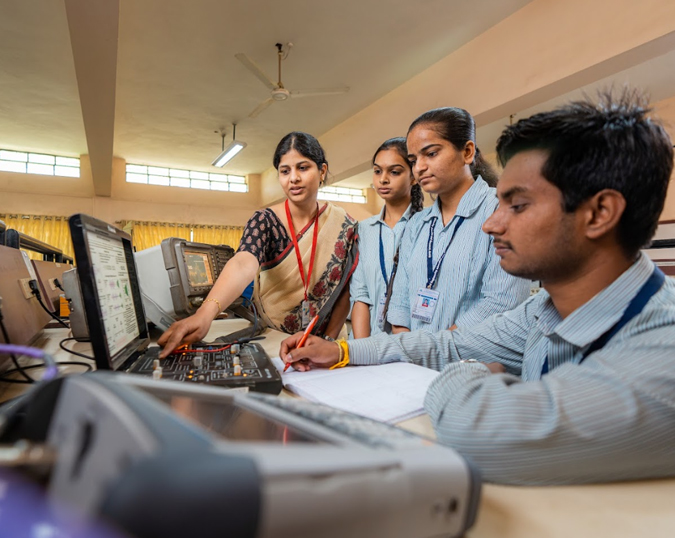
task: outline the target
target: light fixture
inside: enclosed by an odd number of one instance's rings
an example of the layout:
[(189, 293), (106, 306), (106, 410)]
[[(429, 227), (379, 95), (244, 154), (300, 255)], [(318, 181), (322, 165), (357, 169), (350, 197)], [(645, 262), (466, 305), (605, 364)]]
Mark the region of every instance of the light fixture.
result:
[(233, 124), (233, 140), (226, 148), (224, 143), (225, 137), (225, 133), (221, 131), (222, 143), (222, 151), (212, 163), (212, 166), (218, 167), (222, 167), (238, 154), (242, 150), (248, 145), (244, 142), (238, 141), (235, 139), (236, 129), (236, 124)]

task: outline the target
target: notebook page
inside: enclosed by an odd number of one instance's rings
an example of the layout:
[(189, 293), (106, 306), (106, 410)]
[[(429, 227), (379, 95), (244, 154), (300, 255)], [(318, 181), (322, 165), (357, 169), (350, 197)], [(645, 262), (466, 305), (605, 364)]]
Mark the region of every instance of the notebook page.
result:
[[(346, 411), (389, 423), (398, 422), (424, 413), (423, 403), (428, 386), (438, 374), (436, 371), (408, 363), (399, 362), (373, 366), (354, 366), (333, 370), (318, 369), (307, 372), (298, 372), (292, 369), (282, 374), (282, 381), (287, 389), (309, 400), (325, 404)], [(272, 361), (283, 370), (281, 359), (276, 358)]]

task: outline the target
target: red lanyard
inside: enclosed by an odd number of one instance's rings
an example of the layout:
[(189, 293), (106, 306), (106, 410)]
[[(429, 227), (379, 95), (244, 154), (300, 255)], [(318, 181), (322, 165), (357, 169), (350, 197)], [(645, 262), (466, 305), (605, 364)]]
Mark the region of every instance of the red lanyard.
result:
[(305, 280), (304, 268), (293, 223), (288, 200), (286, 200), (285, 205), (286, 214), (291, 236), (296, 254), (300, 274), (304, 287), (304, 297), (306, 302), (308, 299), (307, 292), (315, 258), (318, 234), (319, 207), (317, 202), (317, 210), (314, 225), (314, 229), (311, 254), (310, 258), (309, 271)]

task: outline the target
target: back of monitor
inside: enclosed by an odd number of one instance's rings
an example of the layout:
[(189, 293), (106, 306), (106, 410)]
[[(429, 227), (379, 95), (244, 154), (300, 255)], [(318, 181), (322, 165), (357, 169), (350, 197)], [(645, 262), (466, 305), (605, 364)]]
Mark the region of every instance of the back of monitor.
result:
[[(11, 344), (24, 345), (32, 343), (43, 328), (51, 318), (40, 306), (37, 300), (31, 293), (28, 284), (31, 277), (21, 251), (10, 247), (0, 246), (0, 296), (2, 300), (2, 307), (3, 322), (8, 334)], [(0, 370), (4, 370), (9, 357), (0, 355)], [(1, 335), (0, 341), (6, 344), (4, 335)]]

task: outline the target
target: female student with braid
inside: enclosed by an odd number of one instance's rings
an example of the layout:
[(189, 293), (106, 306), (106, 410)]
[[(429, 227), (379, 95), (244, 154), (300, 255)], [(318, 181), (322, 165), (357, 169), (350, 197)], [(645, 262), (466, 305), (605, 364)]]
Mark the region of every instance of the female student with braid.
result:
[(391, 325), (386, 322), (387, 301), (391, 294), (391, 289), (397, 269), (400, 243), (408, 220), (423, 207), (423, 195), (420, 187), (414, 179), (411, 168), (407, 160), (406, 138), (399, 137), (387, 140), (377, 150), (373, 158), (373, 187), (385, 203), (379, 215), (375, 215), (359, 223), (359, 263), (350, 283), (350, 292), (353, 305), (351, 318), (354, 338), (362, 338), (382, 332), (391, 333)]

